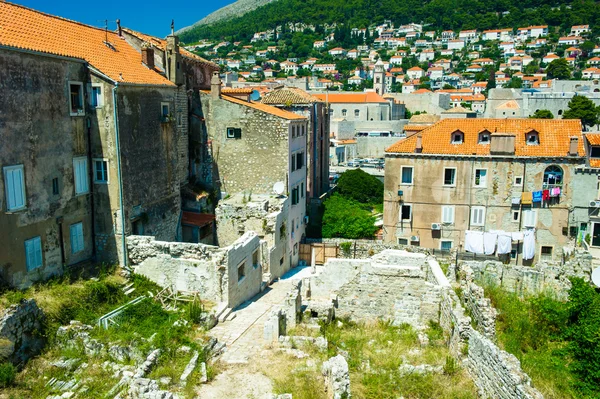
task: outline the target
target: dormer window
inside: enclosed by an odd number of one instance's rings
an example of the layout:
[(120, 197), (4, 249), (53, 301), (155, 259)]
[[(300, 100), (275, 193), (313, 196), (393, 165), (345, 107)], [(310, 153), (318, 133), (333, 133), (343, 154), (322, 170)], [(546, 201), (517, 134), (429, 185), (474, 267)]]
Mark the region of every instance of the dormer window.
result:
[(454, 144), (462, 144), (464, 141), (464, 135), (461, 131), (457, 131), (453, 133), (452, 134), (451, 139), (451, 143)]
[(539, 140), (539, 136), (538, 132), (534, 131), (531, 131), (526, 134), (526, 141), (527, 145), (538, 145), (540, 144)]
[(486, 131), (484, 132), (479, 133), (478, 142), (480, 144), (489, 144), (491, 139), (490, 133)]

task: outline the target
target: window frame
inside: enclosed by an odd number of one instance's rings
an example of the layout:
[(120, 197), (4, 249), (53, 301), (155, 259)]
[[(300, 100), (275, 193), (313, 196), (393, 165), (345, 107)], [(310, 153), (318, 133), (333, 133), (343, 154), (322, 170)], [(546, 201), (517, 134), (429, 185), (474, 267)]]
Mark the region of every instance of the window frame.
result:
[[(399, 211), (398, 222), (403, 222), (407, 221), (408, 222), (412, 221), (413, 211), (413, 204), (405, 203), (401, 203), (400, 206)], [(402, 211), (404, 207), (408, 207), (409, 209), (409, 218), (405, 219), (404, 217), (403, 219), (403, 213)]]
[[(475, 226), (480, 227), (485, 226), (486, 216), (486, 207), (484, 206), (473, 206), (471, 207), (470, 218), (470, 226)], [(481, 221), (478, 222), (475, 220), (477, 211), (481, 211)]]
[[(441, 223), (445, 225), (451, 225), (455, 224), (455, 206), (453, 205), (443, 205), (441, 208)], [(445, 209), (447, 209), (451, 210), (451, 221), (447, 221), (444, 219)]]
[[(23, 210), (27, 208), (26, 184), (25, 179), (24, 166), (23, 164), (14, 165), (8, 166), (3, 167), (3, 173), (5, 190), (6, 212), (15, 212)], [(21, 195), (22, 205), (17, 206), (9, 207), (10, 202), (9, 197), (8, 172), (11, 172), (15, 170), (19, 170), (21, 175), (21, 180), (20, 178), (21, 186)]]
[[(69, 103), (69, 110), (70, 116), (85, 116), (85, 103), (84, 86), (83, 82), (77, 81), (68, 81)], [(74, 111), (72, 96), (71, 86), (79, 86), (80, 89), (79, 94), (79, 99), (80, 105), (79, 103), (80, 108), (79, 108)]]
[[(478, 144), (487, 145), (489, 145), (491, 142), (491, 135), (490, 133), (486, 131), (487, 132), (480, 132), (478, 136)], [(488, 139), (485, 141), (483, 141), (482, 138), (485, 137)]]
[[(524, 176), (520, 175), (519, 176), (515, 176), (513, 182), (513, 186), (518, 187), (522, 187), (523, 185)], [(520, 183), (517, 182), (517, 179), (521, 179)]]
[[(161, 102), (161, 106), (160, 111), (161, 118), (164, 122), (164, 119), (169, 117), (171, 115), (170, 104), (169, 102)], [(164, 113), (164, 110), (165, 106), (167, 110), (167, 114)]]
[(258, 267), (260, 264), (260, 260), (259, 249), (257, 249), (253, 252), (252, 257), (252, 264), (254, 269), (258, 268)]
[[(401, 166), (400, 183), (402, 185), (410, 186), (414, 184), (414, 166)], [(404, 174), (403, 173), (404, 169), (409, 169), (411, 170), (410, 181), (411, 179), (410, 183), (405, 183), (403, 182), (403, 178)]]
[[(25, 255), (26, 263), (25, 261), (26, 271), (29, 272), (35, 270), (43, 266), (43, 253), (41, 240), (41, 236), (37, 236), (31, 238), (24, 241), (24, 245)], [(30, 259), (28, 253), (28, 245), (35, 245), (37, 251), (33, 260), (36, 263), (30, 267)], [(37, 258), (39, 254), (39, 264)]]
[[(523, 209), (521, 213), (522, 226), (528, 228), (535, 228), (537, 223), (537, 213), (535, 209)], [(529, 218), (533, 218), (533, 222), (529, 224)], [(529, 217), (530, 214), (534, 216)]]
[(347, 111), (346, 109), (342, 109), (341, 114), (342, 112), (342, 117), (346, 117), (347, 115)]
[[(455, 167), (444, 167), (443, 172), (443, 186), (446, 187), (456, 187), (456, 174), (457, 168)], [(453, 178), (453, 182), (450, 184), (446, 184), (446, 170), (454, 170)]]
[[(521, 217), (521, 212), (518, 210), (513, 210), (511, 213), (511, 220), (513, 223), (517, 223), (520, 221)], [(515, 220), (515, 215), (517, 216)]]
[[(238, 264), (237, 271), (237, 280), (238, 284), (242, 283), (245, 280), (246, 276), (245, 265), (246, 267), (246, 260), (245, 260)], [(240, 272), (241, 269), (241, 274)]]
[[(451, 251), (454, 247), (454, 241), (452, 240), (440, 240), (440, 244), (439, 249), (443, 251)], [(445, 243), (450, 243), (450, 248), (446, 249), (443, 248), (443, 244)]]
[[(475, 168), (473, 178), (473, 187), (480, 188), (487, 188), (487, 181), (488, 169), (486, 168)], [(485, 171), (485, 183), (483, 184), (481, 184), (481, 175), (480, 178), (480, 184), (477, 184), (477, 172), (479, 171)]]
[(238, 140), (236, 139), (241, 139), (242, 134), (242, 130), (241, 128), (231, 127), (227, 127), (226, 130), (226, 139), (233, 139)]
[[(73, 170), (74, 186), (75, 196), (85, 195), (89, 193), (90, 189), (89, 178), (89, 168), (88, 161), (87, 157), (73, 157)], [(79, 185), (83, 182), (83, 180), (78, 183), (79, 179), (77, 178), (78, 174), (78, 170), (77, 163), (83, 161), (85, 165), (85, 174), (84, 172), (85, 180), (85, 190), (78, 191), (78, 188), (83, 188)]]
[[(94, 168), (94, 174), (93, 172), (94, 180), (94, 184), (109, 184), (109, 159), (105, 158), (93, 158), (92, 160), (94, 164), (93, 166)], [(98, 175), (97, 162), (101, 162), (106, 165), (106, 169), (103, 173), (105, 178), (104, 180), (98, 180), (97, 177)]]
[[(70, 225), (69, 236), (70, 238), (71, 254), (74, 255), (81, 253), (85, 248), (85, 239), (83, 227), (83, 222), (78, 222)], [(73, 240), (74, 236), (74, 229), (76, 236), (76, 241)], [(79, 232), (76, 230), (80, 230)]]
[[(463, 133), (460, 131), (454, 131), (451, 135), (451, 144), (457, 144), (455, 145), (463, 144), (464, 142), (464, 133)], [(455, 137), (460, 137), (460, 142), (456, 141), (455, 142)]]
[[(103, 89), (103, 85), (99, 83), (91, 83), (89, 86), (90, 91), (89, 102), (90, 106), (95, 109), (102, 108), (104, 105)], [(98, 96), (94, 89), (100, 89), (100, 92)], [(96, 102), (98, 103), (94, 104), (94, 100), (98, 101)]]

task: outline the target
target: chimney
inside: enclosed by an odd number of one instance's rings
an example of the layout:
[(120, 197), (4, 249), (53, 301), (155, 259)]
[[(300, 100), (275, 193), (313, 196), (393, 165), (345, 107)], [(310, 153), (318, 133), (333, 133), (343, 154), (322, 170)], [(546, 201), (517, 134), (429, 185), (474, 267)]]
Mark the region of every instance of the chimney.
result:
[(166, 37), (167, 44), (165, 57), (166, 55), (167, 75), (169, 80), (179, 86), (180, 85), (184, 84), (184, 78), (181, 54), (179, 50), (179, 40), (178, 36), (172, 34)]
[(214, 71), (211, 80), (211, 95), (213, 99), (219, 99), (221, 96), (221, 82), (220, 78), (219, 73), (218, 71)]
[(154, 50), (150, 44), (148, 43), (144, 43), (141, 48), (142, 57), (142, 61), (148, 68), (153, 69), (155, 65), (154, 62)]
[(118, 30), (118, 35), (119, 37), (123, 37), (122, 32), (121, 22), (120, 19), (117, 19), (116, 22)]
[(577, 156), (578, 154), (578, 137), (571, 137), (570, 140), (569, 152), (568, 155), (571, 156)]
[(415, 154), (416, 153), (421, 153), (423, 148), (422, 143), (422, 134), (418, 134), (416, 140)]

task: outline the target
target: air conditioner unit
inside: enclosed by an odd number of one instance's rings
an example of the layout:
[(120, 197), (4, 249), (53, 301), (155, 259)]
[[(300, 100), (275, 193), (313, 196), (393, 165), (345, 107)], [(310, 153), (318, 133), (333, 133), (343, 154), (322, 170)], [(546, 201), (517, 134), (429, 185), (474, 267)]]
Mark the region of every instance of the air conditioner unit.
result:
[(419, 242), (420, 240), (419, 236), (414, 235), (410, 237), (410, 241), (413, 242)]
[(589, 206), (590, 207), (600, 208), (600, 201), (590, 201)]
[(432, 223), (431, 225), (431, 229), (434, 230), (441, 230), (442, 225), (439, 223)]

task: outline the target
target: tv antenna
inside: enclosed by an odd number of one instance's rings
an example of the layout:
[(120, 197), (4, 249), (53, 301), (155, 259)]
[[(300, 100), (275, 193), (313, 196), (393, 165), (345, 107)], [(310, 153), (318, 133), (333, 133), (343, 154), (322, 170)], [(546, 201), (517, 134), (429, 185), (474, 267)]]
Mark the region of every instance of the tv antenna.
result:
[(106, 20), (97, 20), (97, 22), (104, 22), (105, 36), (105, 44), (109, 45), (108, 38), (108, 23), (111, 22), (117, 22), (115, 21), (110, 20), (104, 19)]

